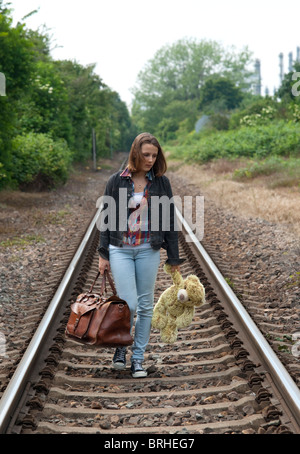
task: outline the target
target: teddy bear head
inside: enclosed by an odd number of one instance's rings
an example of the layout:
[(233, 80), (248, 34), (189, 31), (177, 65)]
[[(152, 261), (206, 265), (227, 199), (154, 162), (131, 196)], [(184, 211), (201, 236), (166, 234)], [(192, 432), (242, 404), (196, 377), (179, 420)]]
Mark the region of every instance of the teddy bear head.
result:
[(177, 295), (177, 300), (183, 304), (187, 307), (197, 306), (201, 306), (205, 301), (205, 290), (203, 286), (196, 275), (190, 275), (184, 280), (181, 275), (178, 271), (172, 272), (171, 270), (171, 266), (166, 264), (164, 267), (165, 272), (171, 275), (173, 283), (178, 290)]
[(183, 282), (183, 287), (178, 291), (177, 296), (178, 301), (182, 302), (185, 306), (192, 307), (192, 306), (199, 307), (204, 303), (205, 299), (205, 290), (203, 286), (200, 282), (197, 276), (193, 275), (189, 275)]

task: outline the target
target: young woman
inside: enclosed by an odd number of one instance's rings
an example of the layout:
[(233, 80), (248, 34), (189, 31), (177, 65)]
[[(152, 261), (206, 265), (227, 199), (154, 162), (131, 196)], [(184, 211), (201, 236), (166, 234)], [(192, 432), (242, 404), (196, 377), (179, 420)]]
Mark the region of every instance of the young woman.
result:
[[(167, 263), (178, 269), (183, 261), (179, 256), (174, 204), (169, 203), (173, 196), (170, 182), (164, 174), (167, 167), (161, 146), (155, 137), (148, 133), (142, 133), (135, 138), (131, 148), (126, 169), (111, 176), (107, 184), (104, 197), (103, 218), (105, 212), (105, 217), (107, 228), (101, 228), (99, 252), (99, 268), (101, 275), (106, 270), (111, 270), (117, 291), (119, 297), (127, 301), (131, 314), (131, 329), (133, 326), (135, 313), (137, 313), (132, 351), (131, 364), (132, 377), (136, 378), (147, 376), (147, 372), (143, 367), (144, 353), (149, 340), (153, 310), (155, 282), (160, 261), (160, 250), (162, 246), (167, 252)], [(126, 365), (126, 347), (118, 347), (115, 352), (113, 359), (113, 366), (117, 369), (124, 369)], [(111, 197), (114, 203), (108, 203)]]

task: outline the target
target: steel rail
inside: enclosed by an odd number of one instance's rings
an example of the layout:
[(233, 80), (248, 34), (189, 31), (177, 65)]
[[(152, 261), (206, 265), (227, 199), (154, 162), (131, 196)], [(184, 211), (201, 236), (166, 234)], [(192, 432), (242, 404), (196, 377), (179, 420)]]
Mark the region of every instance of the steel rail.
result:
[(86, 248), (87, 244), (90, 240), (101, 211), (102, 206), (101, 204), (87, 229), (83, 239), (64, 275), (61, 282), (48, 307), (36, 331), (1, 398), (0, 403), (0, 434), (5, 433), (14, 414), (26, 386), (30, 374), (34, 366), (34, 364), (42, 347), (53, 322), (62, 302), (73, 275), (81, 260)]
[(208, 254), (195, 235), (177, 207), (176, 209), (178, 220), (198, 252), (201, 259), (210, 273), (221, 289), (222, 293), (226, 298), (226, 300), (233, 310), (236, 317), (237, 317), (257, 351), (263, 359), (271, 372), (271, 376), (278, 389), (284, 397), (285, 403), (289, 409), (298, 425), (300, 425), (300, 391), (288, 372), (262, 334), (226, 281)]
[[(96, 201), (97, 210), (92, 220), (87, 229), (83, 239), (64, 275), (59, 286), (54, 295), (40, 323), (27, 348), (11, 379), (0, 400), (0, 434), (5, 433), (12, 419), (26, 387), (29, 376), (32, 370), (49, 332), (52, 324), (59, 309), (75, 271), (80, 263), (87, 245), (90, 240), (98, 220), (104, 203)], [(125, 158), (121, 165), (120, 170), (123, 168), (127, 158)]]

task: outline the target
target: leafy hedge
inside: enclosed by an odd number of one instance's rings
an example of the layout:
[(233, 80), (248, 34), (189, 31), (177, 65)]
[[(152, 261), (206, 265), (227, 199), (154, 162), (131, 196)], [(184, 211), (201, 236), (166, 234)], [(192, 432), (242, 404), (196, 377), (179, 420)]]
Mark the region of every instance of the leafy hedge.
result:
[(46, 134), (41, 134), (29, 133), (26, 135), (19, 135), (13, 141), (13, 153), (10, 171), (13, 182), (21, 189), (28, 189), (32, 188), (41, 190), (50, 188), (66, 182), (71, 165), (72, 155), (66, 143), (63, 139), (54, 141), (51, 137)]
[(259, 125), (249, 126), (243, 126), (236, 130), (216, 132), (210, 134), (194, 133), (189, 136), (188, 140), (173, 148), (173, 157), (183, 157), (201, 163), (214, 159), (223, 158), (236, 158), (240, 157), (255, 158), (264, 158), (270, 155), (283, 156), (297, 156), (300, 151), (300, 123), (295, 123), (282, 120)]

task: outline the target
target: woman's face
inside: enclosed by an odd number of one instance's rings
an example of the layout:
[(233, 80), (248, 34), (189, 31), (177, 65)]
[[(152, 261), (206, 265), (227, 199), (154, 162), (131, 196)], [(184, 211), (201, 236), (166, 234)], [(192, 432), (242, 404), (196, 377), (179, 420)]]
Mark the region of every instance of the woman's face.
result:
[(142, 162), (141, 161), (141, 166), (140, 170), (146, 172), (148, 172), (153, 166), (157, 158), (158, 154), (158, 148), (152, 144), (144, 143), (141, 148), (141, 152), (144, 158)]

